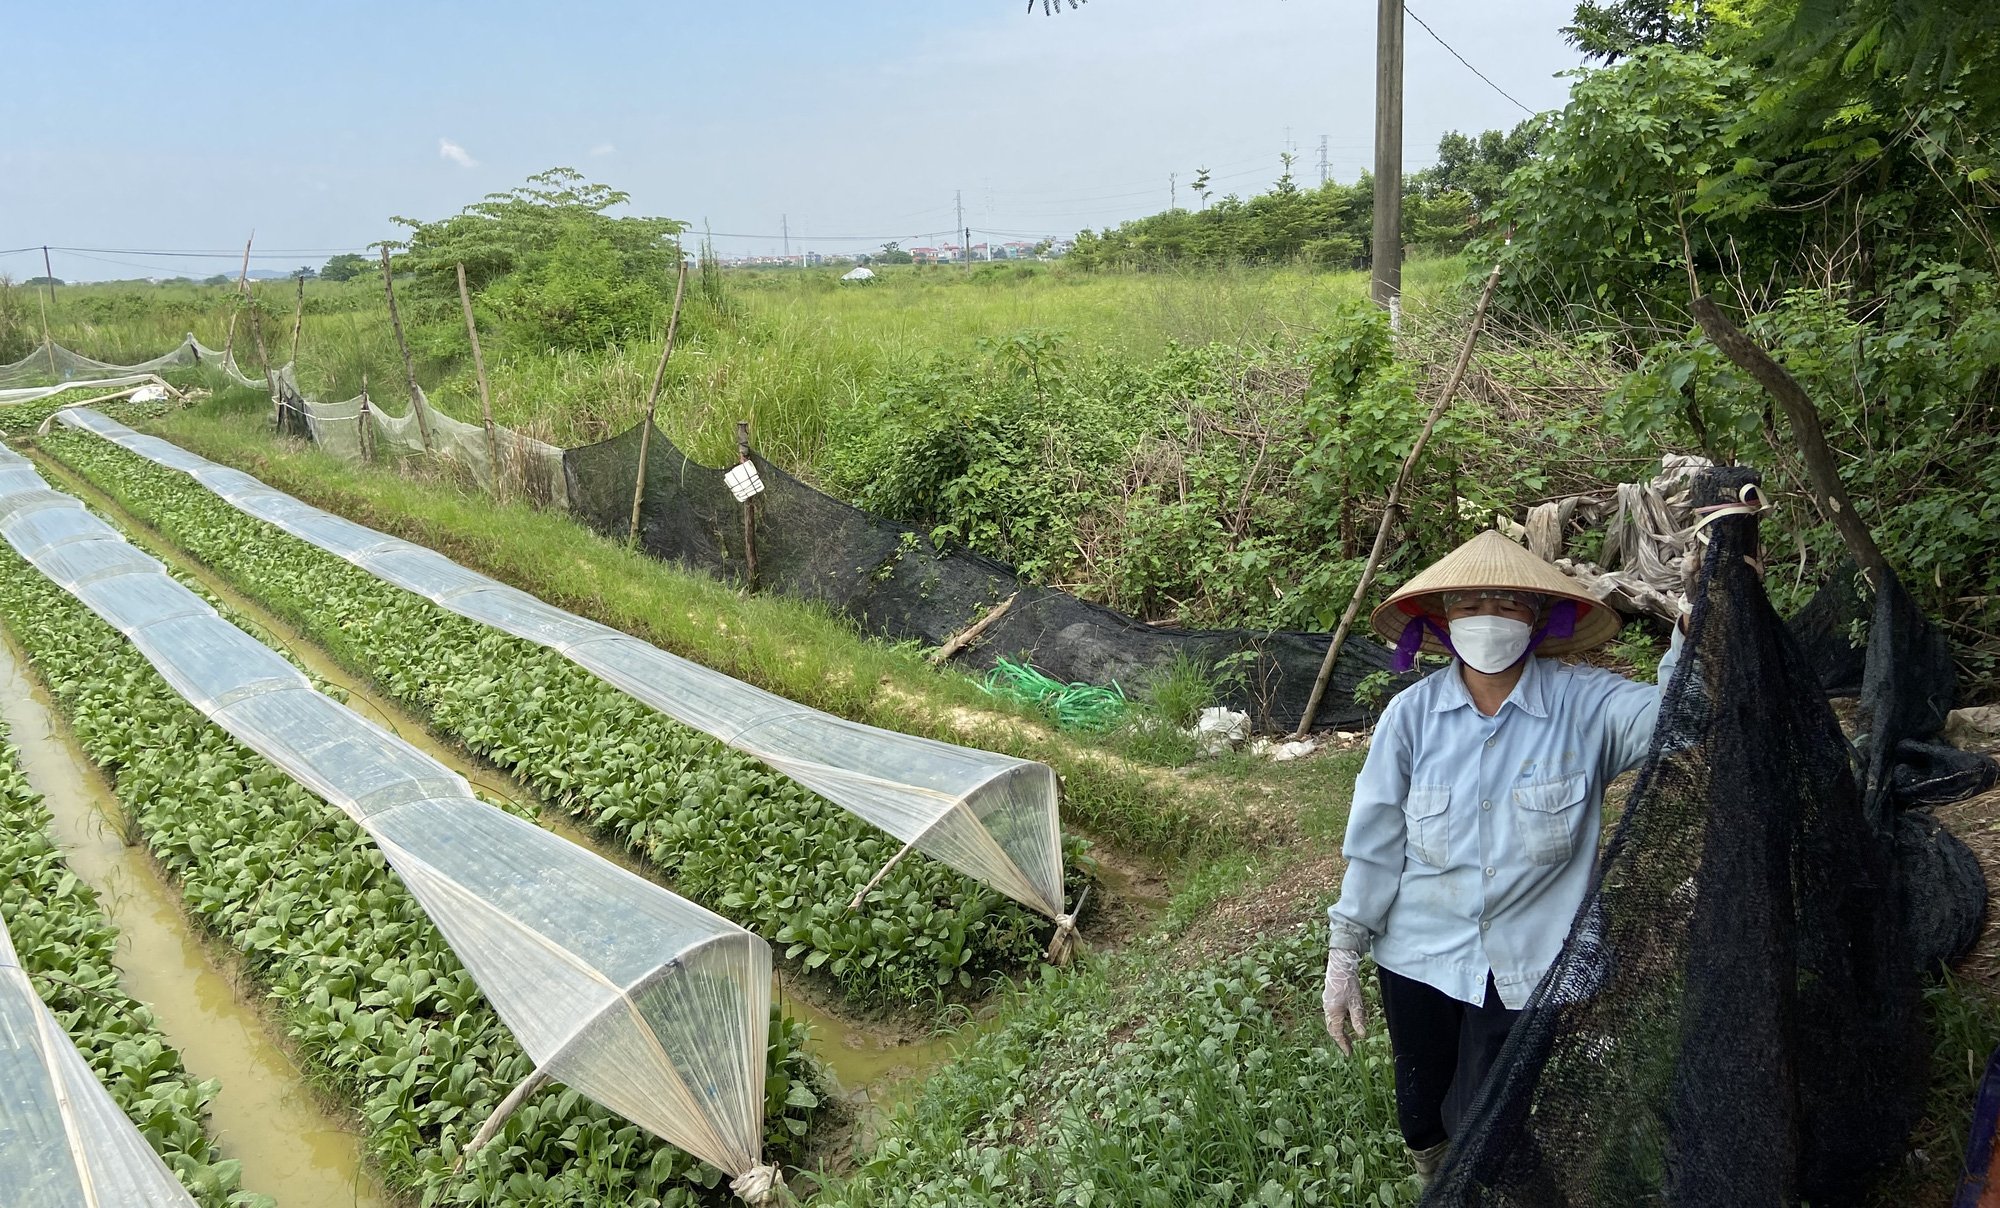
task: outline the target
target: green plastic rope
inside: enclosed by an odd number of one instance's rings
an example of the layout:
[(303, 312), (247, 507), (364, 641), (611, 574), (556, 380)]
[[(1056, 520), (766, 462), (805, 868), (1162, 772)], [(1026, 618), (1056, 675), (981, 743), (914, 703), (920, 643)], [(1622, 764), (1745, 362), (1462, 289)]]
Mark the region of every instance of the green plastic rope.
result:
[(989, 694), (1024, 703), (1050, 717), (1060, 729), (1088, 731), (1102, 730), (1117, 724), (1124, 716), (1129, 702), (1115, 682), (1109, 689), (1085, 683), (1061, 683), (1027, 664), (1002, 658), (978, 685)]

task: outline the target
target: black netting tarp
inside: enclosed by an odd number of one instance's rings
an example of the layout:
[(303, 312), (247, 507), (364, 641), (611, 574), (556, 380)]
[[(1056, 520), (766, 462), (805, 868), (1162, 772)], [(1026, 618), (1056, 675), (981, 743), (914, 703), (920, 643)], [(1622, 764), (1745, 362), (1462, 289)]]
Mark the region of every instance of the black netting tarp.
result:
[[(1131, 687), (1179, 653), (1236, 675), (1223, 703), (1248, 712), (1260, 730), (1291, 727), (1301, 715), (1329, 641), (1325, 634), (1239, 630), (1186, 630), (1147, 625), (1063, 592), (1028, 584), (1003, 563), (960, 548), (941, 552), (924, 534), (836, 500), (752, 455), (765, 489), (754, 502), (754, 549), (759, 588), (824, 602), (875, 635), (939, 645), (965, 629), (1011, 595), (1015, 601), (961, 659), (982, 668), (1002, 656), (1026, 660), (1055, 679)], [(740, 506), (723, 481), (723, 472), (692, 461), (656, 430), (648, 443), (646, 488), (640, 512), (640, 543), (653, 555), (736, 580), (748, 578)], [(628, 530), (641, 441), (638, 428), (601, 443), (565, 451), (565, 471), (572, 511), (599, 530), (622, 537)], [(1363, 718), (1352, 692), (1363, 676), (1388, 669), (1389, 653), (1375, 642), (1351, 641), (1344, 647), (1317, 721), (1321, 726), (1350, 725)]]
[[(1858, 756), (1827, 707), (1819, 671), (1773, 611), (1746, 556), (1758, 549), (1755, 517), (1733, 516), (1715, 521), (1682, 664), (1665, 692), (1652, 748), (1558, 962), (1531, 999), (1425, 1205), (1664, 1205), (1693, 1208), (1858, 1202), (1875, 1176), (1901, 1159), (1928, 1080), (1918, 994), (1925, 965), (1960, 954), (1979, 928), (1986, 888), (1968, 851), (1922, 813), (1899, 814), (1894, 784), (1900, 744), (1930, 735), (1950, 695), (1951, 662), (1896, 583), (1879, 587), (1865, 668)], [(1703, 474), (1698, 503), (1732, 502), (1753, 474), (1734, 467)]]

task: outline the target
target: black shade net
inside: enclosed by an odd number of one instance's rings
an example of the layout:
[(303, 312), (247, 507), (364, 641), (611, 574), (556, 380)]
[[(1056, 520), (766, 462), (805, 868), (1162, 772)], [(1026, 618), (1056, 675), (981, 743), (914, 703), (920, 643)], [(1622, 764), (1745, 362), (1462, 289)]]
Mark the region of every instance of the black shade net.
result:
[[(940, 646), (1011, 596), (1014, 603), (959, 659), (973, 667), (990, 667), (1000, 656), (1025, 661), (1058, 680), (1134, 687), (1178, 654), (1225, 674), (1222, 704), (1247, 712), (1258, 729), (1290, 728), (1301, 716), (1327, 647), (1329, 635), (1240, 629), (1190, 630), (1149, 625), (1060, 591), (1024, 582), (1010, 566), (965, 549), (941, 550), (914, 528), (878, 517), (826, 495), (753, 453), (764, 488), (754, 501), (754, 550), (758, 588), (825, 603), (873, 635)], [(640, 513), (639, 543), (648, 553), (727, 578), (748, 580), (741, 508), (717, 471), (694, 462), (655, 429), (647, 445), (647, 477)], [(585, 523), (621, 539), (629, 530), (642, 433), (636, 428), (606, 441), (563, 453), (571, 508)], [(1388, 672), (1390, 652), (1369, 640), (1344, 645), (1316, 723), (1323, 727), (1357, 724), (1364, 717), (1353, 690), (1371, 672)], [(1398, 676), (1391, 691), (1414, 677)]]
[[(1935, 733), (1951, 700), (1953, 668), (1941, 640), (1894, 580), (1879, 585), (1860, 689), (1862, 737), (1850, 746), (1827, 703), (1820, 670), (1773, 610), (1746, 556), (1758, 552), (1757, 518), (1737, 514), (1714, 521), (1680, 668), (1665, 690), (1651, 749), (1562, 952), (1522, 1015), (1424, 1205), (1566, 1206), (1661, 1205), (1692, 1208), (1859, 1202), (1874, 1177), (1901, 1159), (1928, 1082), (1919, 990), (1925, 968), (1960, 955), (1978, 934), (1987, 890), (1975, 859), (1925, 813), (1901, 813), (1902, 752)], [(1734, 467), (1706, 471), (1696, 486), (1697, 506), (1735, 502), (1755, 473)], [(1827, 629), (1842, 631), (1859, 595), (1821, 601)]]

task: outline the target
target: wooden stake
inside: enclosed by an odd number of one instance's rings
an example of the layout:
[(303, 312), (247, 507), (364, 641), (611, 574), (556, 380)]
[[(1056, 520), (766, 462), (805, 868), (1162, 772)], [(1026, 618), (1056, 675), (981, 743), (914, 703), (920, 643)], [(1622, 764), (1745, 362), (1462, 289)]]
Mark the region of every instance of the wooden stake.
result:
[(942, 664), (970, 644), (1007, 613), (1018, 597), (1017, 591), (991, 609), (975, 623), (951, 638), (929, 657), (929, 662), (934, 665)]
[(545, 1069), (537, 1068), (511, 1091), (491, 1113), (454, 1163), (454, 1170), (458, 1169), (474, 1154), (490, 1142), (511, 1115), (536, 1091), (547, 1081), (548, 1075)]
[[(741, 508), (744, 550), (746, 562), (746, 587), (753, 594), (758, 588), (758, 576), (754, 532), (754, 506), (755, 496), (742, 501)], [(751, 459), (749, 436), (749, 421), (744, 420), (737, 423), (737, 440), (740, 464), (750, 463)]]
[(382, 272), (389, 315), (393, 331), (404, 365), (410, 403), (418, 422), (421, 446), (426, 454), (432, 452), (432, 443), (422, 398), (415, 374), (413, 358), (405, 337), (394, 298), (389, 249), (385, 246), (380, 249)]
[(675, 345), (678, 320), (681, 310), (687, 274), (686, 260), (680, 262), (675, 296), (666, 340), (650, 386), (640, 443), (639, 458), (628, 531), (628, 545), (635, 545), (638, 538), (641, 508), (647, 475), (647, 465), (657, 399), (662, 389), (665, 369)]
[(297, 280), (298, 287), (295, 308), (294, 326), (292, 330), (288, 363), (292, 366), (296, 377), (296, 359), (302, 326), (305, 278), (302, 273)]
[(492, 476), (496, 496), (505, 499), (505, 486), (486, 375), (464, 268), (462, 262), (457, 265), (457, 282), (474, 361), (476, 378), (482, 406), (482, 416), (489, 459), (489, 471)]
[(1800, 448), (1817, 501), (1830, 514), (1847, 547), (1872, 584), (1880, 586), (1891, 569), (1866, 524), (1861, 520), (1846, 492), (1813, 402), (1798, 382), (1787, 370), (1725, 317), (1711, 299), (1704, 295), (1694, 298), (1690, 309), (1706, 335), (1732, 362), (1756, 379), (1785, 412)]
[(364, 464), (372, 464), (373, 459), (372, 446), (372, 433), (369, 421), (369, 400), (367, 375), (364, 371), (362, 376), (358, 420), (358, 435), (359, 445)]
[(49, 364), (49, 368), (52, 379), (60, 380), (60, 374), (54, 354), (54, 345), (50, 331), (48, 316), (48, 303), (42, 291), (37, 291), (38, 303), (40, 307), (43, 342)]
[(1378, 572), (1401, 505), (1401, 496), (1435, 426), (1452, 402), (1469, 366), (1476, 340), (1484, 324), (1502, 267), (1496, 262), (1485, 283), (1467, 333), (1448, 382), (1427, 417), (1410, 453), (1406, 456), (1386, 502), (1375, 539), (1352, 598), (1335, 631), (1306, 706), (1293, 737), (1301, 740), (1309, 734), (1340, 652)]
[[(240, 296), (246, 288), (248, 262), (254, 237), (254, 228), (250, 237), (246, 241), (239, 276), (235, 285), (235, 292)], [(233, 309), (223, 351), (225, 364), (229, 361), (233, 350), (233, 339), (239, 312)]]

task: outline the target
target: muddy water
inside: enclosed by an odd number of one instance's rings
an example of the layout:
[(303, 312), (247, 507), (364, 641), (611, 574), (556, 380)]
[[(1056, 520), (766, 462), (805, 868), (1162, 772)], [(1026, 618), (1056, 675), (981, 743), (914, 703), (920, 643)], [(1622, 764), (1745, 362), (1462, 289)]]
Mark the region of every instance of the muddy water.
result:
[(179, 900), (139, 848), (120, 841), (119, 808), (99, 775), (70, 740), (42, 690), (22, 673), (18, 652), (0, 636), (0, 707), (30, 784), (44, 796), (53, 819), (50, 829), (75, 874), (98, 892), (102, 907), (119, 930), (116, 960), (124, 990), (151, 1007), (163, 1032), (195, 1077), (220, 1079), (220, 1088), (210, 1105), (211, 1128), (225, 1154), (241, 1161), (244, 1188), (273, 1196), (282, 1204), (384, 1208), (391, 1203), (364, 1168), (362, 1138), (322, 1108), (287, 1055), (272, 1041), (258, 1012), (217, 968), (179, 910)]
[[(113, 500), (48, 458), (37, 456), (38, 467), (63, 489), (79, 495), (115, 519), (128, 538), (171, 566), (190, 574), (234, 615), (232, 619), (266, 644), (283, 651), (317, 678), (344, 691), (352, 707), (460, 775), (491, 797), (532, 804), (534, 796), (506, 773), (436, 737), (425, 725), (342, 666), (308, 637), (131, 517)], [(979, 1028), (975, 1023), (948, 1036), (912, 1035), (907, 1030), (858, 1021), (808, 1000), (779, 977), (773, 991), (788, 1015), (811, 1026), (810, 1051), (831, 1069), (844, 1096), (860, 1104), (890, 1103), (914, 1078), (949, 1057), (953, 1046)], [(629, 853), (596, 837), (549, 809), (536, 814), (538, 824), (643, 876), (649, 873)]]

